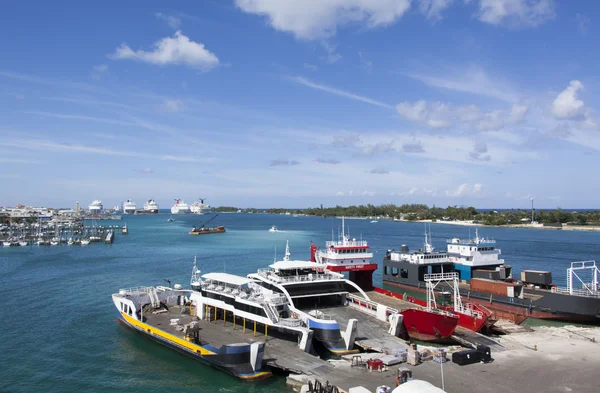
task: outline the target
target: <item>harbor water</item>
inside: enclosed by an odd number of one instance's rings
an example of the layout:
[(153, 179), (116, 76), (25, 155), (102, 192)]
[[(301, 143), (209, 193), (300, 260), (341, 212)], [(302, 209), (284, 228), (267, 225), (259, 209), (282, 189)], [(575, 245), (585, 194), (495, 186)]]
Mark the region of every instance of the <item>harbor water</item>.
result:
[[(117, 390), (127, 392), (280, 392), (286, 390), (284, 378), (278, 377), (255, 384), (245, 383), (150, 341), (120, 324), (110, 295), (122, 288), (146, 285), (169, 285), (165, 280), (188, 287), (194, 255), (202, 272), (224, 272), (245, 275), (271, 263), (276, 255), (281, 260), (288, 239), (293, 259), (308, 259), (310, 242), (321, 246), (340, 230), (341, 220), (329, 218), (295, 217), (288, 215), (220, 214), (210, 225), (225, 225), (227, 233), (191, 237), (187, 232), (195, 225), (199, 225), (211, 216), (173, 216), (176, 222), (167, 222), (169, 214), (124, 216), (124, 220), (108, 223), (127, 223), (129, 235), (117, 234), (113, 245), (106, 244), (12, 247), (0, 249), (1, 282), (0, 333), (0, 392), (112, 392)], [(479, 234), (496, 240), (504, 258), (516, 275), (522, 269), (550, 270), (556, 284), (564, 285), (569, 262), (599, 258), (600, 254), (600, 233), (501, 228), (481, 228)], [(405, 244), (414, 249), (424, 246), (424, 224), (383, 221), (372, 223), (368, 220), (345, 220), (352, 237), (367, 239), (375, 255), (375, 260), (380, 266), (386, 250)], [(454, 237), (466, 238), (474, 235), (474, 228), (433, 223), (431, 227), (434, 246), (439, 250), (445, 249), (445, 240)], [(374, 284), (381, 287), (381, 269), (374, 274)], [(281, 232), (268, 232), (274, 224)]]

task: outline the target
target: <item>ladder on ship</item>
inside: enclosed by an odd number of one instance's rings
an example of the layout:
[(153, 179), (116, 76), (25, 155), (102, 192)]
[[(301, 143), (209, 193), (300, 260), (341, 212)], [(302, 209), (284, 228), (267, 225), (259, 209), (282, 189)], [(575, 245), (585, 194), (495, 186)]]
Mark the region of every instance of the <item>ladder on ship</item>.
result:
[(156, 309), (156, 308), (160, 307), (160, 300), (157, 293), (156, 288), (152, 287), (150, 289), (149, 287), (148, 295), (149, 295), (152, 307)]
[(277, 315), (277, 312), (273, 309), (273, 305), (269, 304), (265, 304), (263, 308), (265, 309), (266, 313), (269, 318), (273, 323), (277, 323), (279, 319)]

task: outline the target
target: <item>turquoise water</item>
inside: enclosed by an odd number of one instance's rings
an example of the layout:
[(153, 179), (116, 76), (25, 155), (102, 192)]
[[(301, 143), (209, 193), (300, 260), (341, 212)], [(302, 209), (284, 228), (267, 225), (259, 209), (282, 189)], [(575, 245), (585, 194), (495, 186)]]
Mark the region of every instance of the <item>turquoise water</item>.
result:
[[(245, 275), (267, 265), (273, 260), (275, 247), (279, 258), (283, 255), (285, 240), (289, 239), (293, 258), (308, 259), (310, 240), (321, 246), (341, 224), (340, 220), (306, 217), (240, 214), (221, 214), (211, 224), (227, 226), (228, 233), (203, 236), (191, 236), (186, 233), (205, 218), (190, 216), (176, 216), (176, 223), (167, 223), (168, 214), (148, 216), (125, 216), (123, 222), (111, 220), (111, 224), (127, 222), (130, 230), (129, 236), (117, 235), (114, 245), (92, 244), (85, 246), (29, 247), (0, 248), (1, 283), (0, 332), (0, 391), (19, 392), (111, 392), (117, 390), (132, 392), (249, 392), (264, 393), (285, 391), (285, 381), (280, 377), (256, 384), (243, 383), (150, 341), (118, 324), (110, 296), (120, 288), (142, 285), (165, 285), (164, 278), (188, 286), (193, 256), (197, 255), (199, 268), (204, 272), (219, 271)], [(552, 270), (555, 282), (564, 283), (566, 269), (571, 261), (597, 258), (600, 254), (600, 233), (498, 228), (483, 228), (480, 234), (497, 240), (506, 261), (518, 271), (523, 268)], [(372, 224), (367, 220), (346, 220), (353, 237), (368, 239), (379, 265), (386, 249), (406, 244), (413, 248), (422, 247), (424, 224), (383, 221)], [(432, 223), (433, 244), (440, 249), (444, 248), (446, 239), (456, 236), (468, 237), (470, 228)], [(381, 285), (381, 271), (377, 270), (374, 280), (376, 285)], [(272, 233), (267, 230), (273, 225), (286, 232)]]

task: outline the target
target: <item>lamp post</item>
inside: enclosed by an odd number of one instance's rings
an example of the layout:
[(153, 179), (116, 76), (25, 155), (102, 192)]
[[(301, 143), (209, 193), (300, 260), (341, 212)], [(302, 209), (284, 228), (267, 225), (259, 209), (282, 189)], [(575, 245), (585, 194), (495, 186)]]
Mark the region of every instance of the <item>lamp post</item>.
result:
[(532, 214), (531, 223), (533, 226), (534, 222), (534, 198), (531, 198), (531, 208)]

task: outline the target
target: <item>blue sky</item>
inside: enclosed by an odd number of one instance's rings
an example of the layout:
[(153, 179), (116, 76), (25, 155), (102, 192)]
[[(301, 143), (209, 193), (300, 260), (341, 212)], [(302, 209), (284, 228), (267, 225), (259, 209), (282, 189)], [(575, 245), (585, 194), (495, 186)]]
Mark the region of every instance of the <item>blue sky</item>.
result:
[(4, 3), (0, 15), (0, 166), (0, 205), (26, 204), (64, 206), (100, 199), (109, 207), (131, 197), (140, 204), (152, 197), (166, 209), (176, 197), (191, 202), (201, 196), (213, 205), (304, 207), (308, 206), (368, 203), (418, 203), (488, 207), (528, 207), (533, 196), (538, 207), (598, 208), (600, 149), (597, 21), (600, 2), (579, 0), (303, 0), (174, 1), (170, 2), (20, 2)]

